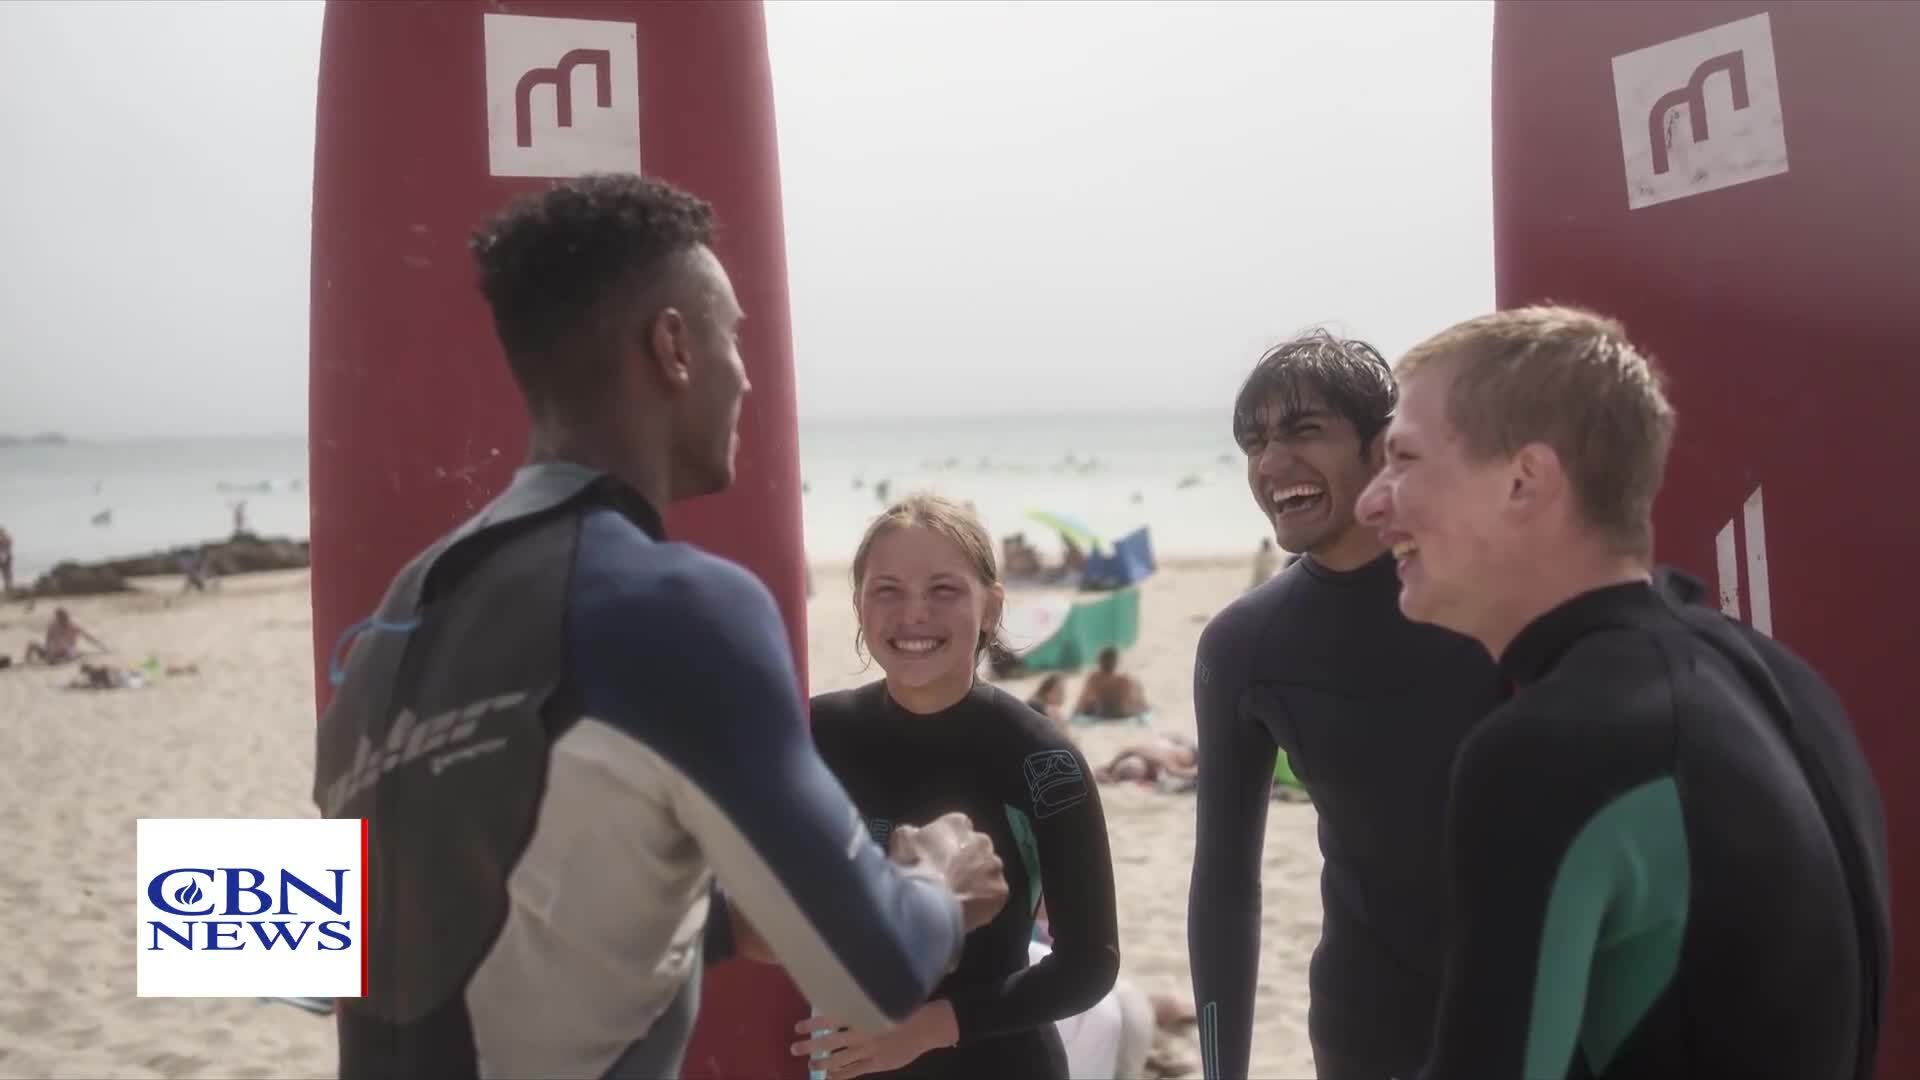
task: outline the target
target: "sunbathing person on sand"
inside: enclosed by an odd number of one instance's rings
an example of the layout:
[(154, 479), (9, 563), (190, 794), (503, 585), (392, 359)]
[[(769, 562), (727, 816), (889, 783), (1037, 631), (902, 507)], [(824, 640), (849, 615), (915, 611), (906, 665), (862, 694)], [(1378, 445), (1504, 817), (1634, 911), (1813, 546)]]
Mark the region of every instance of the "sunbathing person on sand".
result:
[(104, 665), (81, 663), (79, 672), (68, 684), (69, 689), (96, 690), (138, 689), (147, 685), (147, 678), (140, 670)]
[(1181, 736), (1159, 735), (1153, 742), (1130, 745), (1114, 756), (1109, 763), (1095, 772), (1096, 779), (1103, 783), (1134, 781), (1151, 784), (1160, 782), (1163, 778), (1169, 781), (1191, 782), (1198, 774), (1198, 750), (1192, 741)]
[(65, 608), (57, 608), (45, 634), (44, 643), (28, 643), (25, 654), (26, 661), (54, 665), (66, 663), (78, 658), (82, 639), (104, 652), (108, 647), (73, 621)]
[(1072, 715), (1103, 719), (1128, 719), (1140, 716), (1148, 711), (1143, 687), (1137, 678), (1118, 672), (1119, 652), (1115, 647), (1109, 646), (1099, 652), (1097, 669), (1087, 676)]

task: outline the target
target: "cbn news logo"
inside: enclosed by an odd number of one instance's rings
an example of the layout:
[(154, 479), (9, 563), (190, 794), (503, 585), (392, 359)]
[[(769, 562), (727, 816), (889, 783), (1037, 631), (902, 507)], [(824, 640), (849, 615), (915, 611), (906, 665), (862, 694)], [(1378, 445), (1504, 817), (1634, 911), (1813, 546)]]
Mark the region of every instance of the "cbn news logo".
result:
[(361, 997), (365, 930), (365, 822), (353, 819), (141, 819), (137, 821), (136, 906), (137, 994), (144, 997)]

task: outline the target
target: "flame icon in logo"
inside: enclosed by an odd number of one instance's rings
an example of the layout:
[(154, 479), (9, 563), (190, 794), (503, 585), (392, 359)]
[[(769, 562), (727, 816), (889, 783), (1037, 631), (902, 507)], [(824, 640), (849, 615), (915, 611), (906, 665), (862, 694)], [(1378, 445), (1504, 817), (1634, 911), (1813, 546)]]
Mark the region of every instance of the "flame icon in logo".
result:
[(203, 898), (204, 894), (197, 882), (189, 882), (188, 884), (176, 890), (173, 895), (174, 900), (182, 905), (189, 905), (197, 903)]

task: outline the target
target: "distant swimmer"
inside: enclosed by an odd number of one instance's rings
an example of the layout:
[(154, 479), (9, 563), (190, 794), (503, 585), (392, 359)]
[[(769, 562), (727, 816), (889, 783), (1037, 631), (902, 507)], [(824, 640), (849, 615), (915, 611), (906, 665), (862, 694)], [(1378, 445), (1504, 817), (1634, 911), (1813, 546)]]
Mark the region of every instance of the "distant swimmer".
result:
[[(833, 1080), (868, 1074), (900, 1080), (1067, 1080), (1069, 1063), (1056, 1023), (1095, 1007), (1114, 985), (1120, 961), (1112, 866), (1105, 817), (1086, 759), (1051, 721), (977, 675), (983, 656), (1000, 644), (1000, 616), (1004, 601), (989, 534), (973, 512), (948, 499), (916, 494), (890, 507), (871, 523), (851, 562), (861, 639), (885, 676), (860, 688), (815, 696), (812, 702), (813, 730), (823, 757), (845, 785), (879, 840), (897, 823), (960, 810), (990, 835), (1007, 871), (1013, 899), (994, 921), (970, 934), (965, 957), (924, 1007), (890, 1033), (871, 1032), (829, 1014), (827, 1035), (797, 1043), (796, 1054), (828, 1053), (813, 1065)], [(1053, 941), (1051, 953), (1033, 964), (1029, 951), (1043, 894)]]
[(867, 1030), (884, 1030), (912, 1014), (961, 958), (966, 930), (991, 923), (1005, 905), (1008, 887), (990, 839), (958, 814), (902, 822), (884, 851), (813, 747), (786, 632), (771, 595), (746, 569), (666, 537), (660, 510), (671, 501), (719, 492), (731, 484), (746, 371), (738, 350), (742, 309), (714, 250), (710, 206), (664, 184), (630, 175), (595, 175), (519, 198), (472, 238), (481, 287), (530, 421), (529, 461), (494, 501), (418, 555), (395, 579), (379, 612), (360, 627), (319, 732), (314, 797), (326, 817), (371, 819), (367, 995), (338, 1003), (341, 1078), (677, 1077), (694, 1022), (703, 967), (734, 952), (780, 961), (813, 1004)]
[(1279, 547), (1302, 554), (1299, 560), (1236, 599), (1207, 625), (1198, 647), (1193, 684), (1198, 738), (1197, 836), (1188, 915), (1189, 947), (1207, 1080), (1248, 1077), (1261, 937), (1261, 877), (1264, 828), (1280, 750), (1318, 809), (1323, 929), (1310, 964), (1308, 1031), (1318, 1074), (1325, 1080), (1385, 1080), (1408, 1077), (1424, 1060), (1444, 965), (1447, 887), (1441, 829), (1453, 757), (1462, 738), (1502, 697), (1495, 666), (1472, 640), (1401, 616), (1392, 560), (1373, 530), (1354, 521), (1354, 502), (1379, 466), (1382, 432), (1394, 409), (1395, 389), (1386, 361), (1367, 343), (1317, 331), (1269, 349), (1246, 379), (1232, 409), (1232, 432), (1244, 452), (1248, 486)]
[(1495, 656), (1518, 690), (1461, 747), (1446, 824), (1456, 913), (1433, 1050), (1421, 1080), (1541, 1077), (1778, 1080), (1867, 1080), (1872, 1076), (1887, 987), (1889, 926), (1886, 833), (1876, 783), (1834, 690), (1790, 650), (1702, 602), (1699, 584), (1651, 567), (1653, 509), (1675, 421), (1656, 370), (1612, 320), (1565, 308), (1525, 308), (1468, 320), (1415, 347), (1397, 365), (1403, 397), (1387, 436), (1387, 466), (1359, 501), (1363, 520), (1379, 528), (1398, 562), (1401, 606), (1410, 617), (1470, 634)]

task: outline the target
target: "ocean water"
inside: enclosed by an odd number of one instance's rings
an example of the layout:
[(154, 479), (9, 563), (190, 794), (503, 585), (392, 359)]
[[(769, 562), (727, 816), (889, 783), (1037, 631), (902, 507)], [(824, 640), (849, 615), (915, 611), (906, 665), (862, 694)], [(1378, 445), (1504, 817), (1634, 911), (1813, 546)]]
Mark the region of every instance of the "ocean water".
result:
[[(1244, 485), (1242, 460), (1230, 437), (1224, 414), (1148, 414), (915, 420), (816, 420), (801, 423), (804, 523), (809, 558), (839, 563), (850, 559), (864, 525), (883, 505), (879, 495), (929, 490), (974, 502), (997, 537), (1022, 530), (1045, 552), (1059, 549), (1049, 531), (1026, 518), (1033, 510), (1066, 514), (1110, 538), (1147, 524), (1163, 556), (1247, 553), (1265, 532)], [(0, 448), (0, 523), (14, 535), (16, 579), (27, 581), (60, 560), (109, 558), (225, 536), (231, 531), (234, 504), (244, 499), (248, 526), (261, 534), (305, 537), (308, 529), (306, 439), (298, 435), (276, 438), (127, 440)], [(110, 522), (92, 523), (101, 511), (111, 511)]]

